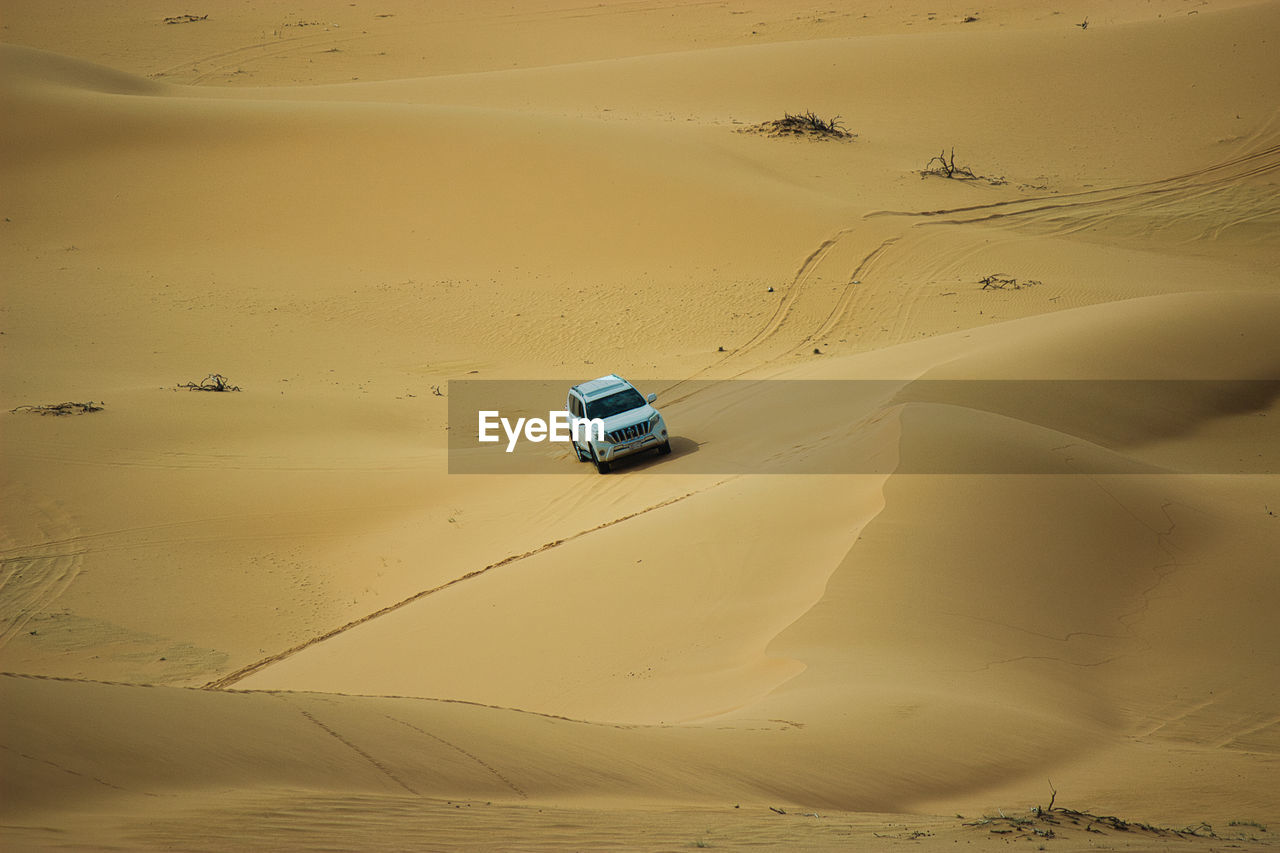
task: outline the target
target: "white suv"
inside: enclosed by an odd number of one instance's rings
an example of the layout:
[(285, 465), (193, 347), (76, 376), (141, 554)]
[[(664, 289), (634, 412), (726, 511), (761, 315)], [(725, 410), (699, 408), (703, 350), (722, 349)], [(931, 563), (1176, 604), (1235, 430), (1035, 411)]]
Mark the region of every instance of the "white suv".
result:
[(583, 430), (574, 439), (574, 449), (579, 461), (593, 461), (601, 474), (609, 473), (613, 460), (653, 448), (661, 455), (669, 454), (671, 450), (666, 424), (661, 414), (651, 405), (656, 399), (656, 393), (644, 397), (627, 381), (613, 374), (571, 387), (565, 406), (571, 418), (601, 419), (604, 424), (604, 440), (597, 440), (593, 431)]

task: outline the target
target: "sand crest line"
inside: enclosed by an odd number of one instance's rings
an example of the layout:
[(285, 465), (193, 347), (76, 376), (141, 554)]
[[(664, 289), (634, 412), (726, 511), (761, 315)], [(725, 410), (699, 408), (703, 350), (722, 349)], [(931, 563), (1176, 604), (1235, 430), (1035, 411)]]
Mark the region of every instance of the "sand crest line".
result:
[[(242, 695), (301, 696), (339, 696), (345, 698), (370, 699), (387, 699), (460, 705), (525, 715), (582, 725), (621, 730), (673, 728), (673, 724), (663, 723), (618, 723), (580, 718), (512, 706), (494, 704), (465, 699), (428, 696), (415, 696), (400, 694), (351, 692), (328, 693), (312, 690), (299, 690), (272, 688), (229, 688), (219, 692)], [(30, 678), (90, 683), (107, 683), (75, 678), (57, 678), (17, 673), (0, 673), (0, 677)], [(151, 687), (156, 685), (141, 684), (111, 683), (111, 686), (132, 686)], [(208, 690), (204, 687), (181, 687), (176, 689)]]
[[(206, 686), (166, 685), (147, 682), (128, 682), (70, 676), (58, 676), (35, 673), (0, 671), (0, 678), (9, 678), (126, 688), (188, 690), (224, 693), (228, 695), (301, 696), (324, 697), (335, 696), (360, 699), (387, 699), (460, 705), (532, 716), (576, 724), (621, 730), (673, 728), (673, 724), (616, 723), (572, 717), (518, 707), (493, 704), (464, 699), (397, 694), (348, 692), (324, 693), (318, 691), (256, 688), (230, 688), (214, 691)], [(801, 728), (804, 724), (781, 721), (769, 721), (783, 723), (783, 728)], [(770, 727), (752, 730), (779, 730)]]
[(259, 660), (222, 677), (207, 683), (201, 688), (207, 690), (223, 690), (250, 675), (272, 664), (283, 660), (311, 646), (332, 638), (365, 623), (390, 613), (416, 601), (493, 570), (525, 559), (552, 549), (584, 536), (679, 502), (695, 495), (717, 487), (729, 480), (725, 479), (705, 488), (691, 491), (559, 539), (548, 542), (528, 551), (511, 555), (434, 587), (424, 590), (358, 618), (278, 653)]
[(429, 696), (414, 696), (402, 694), (349, 692), (328, 693), (312, 690), (299, 690), (268, 688), (230, 688), (214, 691), (204, 686), (172, 685), (143, 682), (129, 682), (69, 676), (62, 676), (6, 671), (0, 671), (0, 678), (9, 678), (126, 688), (204, 691), (244, 696), (257, 695), (280, 697), (340, 697), (348, 699), (386, 699), (468, 706), (495, 711), (507, 712), (580, 725), (625, 731), (644, 729), (698, 728), (743, 731), (785, 731), (805, 728), (805, 723), (779, 719), (741, 721), (775, 723), (779, 725), (736, 726), (719, 724), (712, 726), (708, 723), (681, 724), (665, 723), (623, 723), (581, 718), (507, 705), (501, 705), (464, 699)]

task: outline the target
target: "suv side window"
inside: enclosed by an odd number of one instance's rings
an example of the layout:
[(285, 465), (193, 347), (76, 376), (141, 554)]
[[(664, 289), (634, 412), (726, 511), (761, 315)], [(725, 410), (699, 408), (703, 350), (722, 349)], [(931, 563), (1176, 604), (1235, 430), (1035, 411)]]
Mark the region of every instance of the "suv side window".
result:
[(583, 415), (583, 406), (581, 400), (575, 395), (571, 394), (569, 400), (569, 410), (571, 415), (576, 418), (581, 418)]

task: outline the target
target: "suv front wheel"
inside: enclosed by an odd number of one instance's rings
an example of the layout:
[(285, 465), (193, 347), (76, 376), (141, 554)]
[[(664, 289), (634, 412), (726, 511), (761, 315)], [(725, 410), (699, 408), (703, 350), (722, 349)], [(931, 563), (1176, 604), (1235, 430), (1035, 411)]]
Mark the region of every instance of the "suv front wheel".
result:
[(597, 471), (601, 474), (606, 474), (610, 472), (611, 468), (611, 464), (609, 461), (601, 460), (597, 455), (594, 460)]

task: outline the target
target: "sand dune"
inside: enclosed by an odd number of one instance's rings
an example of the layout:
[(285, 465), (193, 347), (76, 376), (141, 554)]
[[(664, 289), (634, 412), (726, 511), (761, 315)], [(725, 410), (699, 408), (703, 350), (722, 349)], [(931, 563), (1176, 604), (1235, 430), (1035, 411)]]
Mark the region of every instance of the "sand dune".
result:
[[(0, 528), (0, 768), (6, 844), (16, 848), (528, 849), (738, 847), (808, 850), (1042, 842), (1062, 848), (1269, 848), (1278, 770), (1280, 413), (1277, 5), (1259, 2), (1062, 4), (1052, 14), (1001, 1), (978, 13), (952, 4), (867, 4), (855, 14), (780, 0), (766, 4), (389, 4), (382, 10), (319, 2), (303, 13), (273, 2), (171, 25), (155, 4), (9, 4), (0, 52), (0, 244), (5, 272), (0, 329), (4, 520)], [(547, 380), (559, 388), (612, 370), (658, 391), (676, 452), (600, 476), (556, 447), (530, 457), (560, 474), (450, 474), (450, 383), (468, 379)], [(842, 117), (851, 139), (779, 139), (740, 130), (806, 108)], [(920, 175), (930, 156), (951, 145), (977, 180)], [(103, 410), (59, 418), (22, 407), (95, 400)], [(244, 390), (205, 394), (180, 387), (216, 371)], [(983, 822), (1048, 803), (1051, 783), (1065, 811)], [(1146, 822), (1125, 831), (1099, 814)]]

